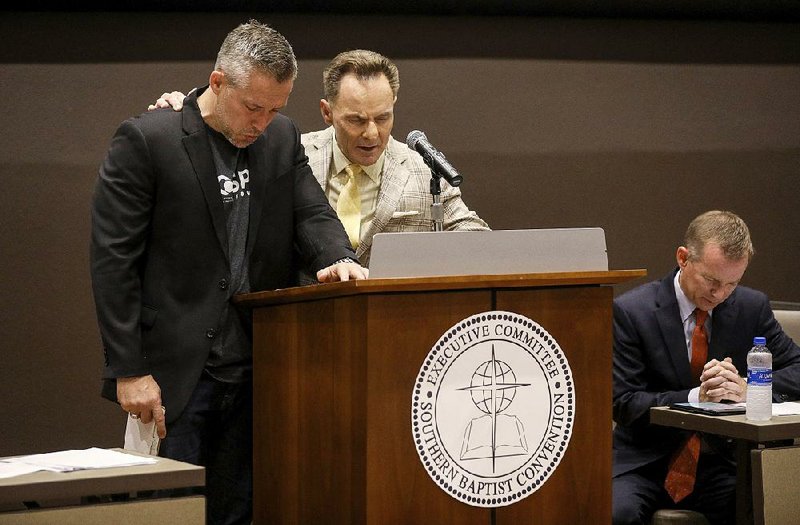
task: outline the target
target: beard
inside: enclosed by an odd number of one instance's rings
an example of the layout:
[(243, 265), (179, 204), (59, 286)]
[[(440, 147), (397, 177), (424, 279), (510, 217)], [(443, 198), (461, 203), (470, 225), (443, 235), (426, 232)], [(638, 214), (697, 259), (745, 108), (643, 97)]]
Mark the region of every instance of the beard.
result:
[(220, 133), (233, 145), (238, 148), (245, 148), (255, 142), (260, 134), (256, 129), (248, 133), (234, 130), (228, 123), (227, 119), (225, 119), (223, 115), (220, 121)]
[(228, 103), (227, 96), (219, 97), (215, 110), (219, 132), (233, 145), (238, 148), (245, 148), (253, 143), (261, 134), (260, 130), (253, 128), (247, 131), (239, 130), (234, 129), (231, 124), (232, 120), (230, 112), (228, 109)]

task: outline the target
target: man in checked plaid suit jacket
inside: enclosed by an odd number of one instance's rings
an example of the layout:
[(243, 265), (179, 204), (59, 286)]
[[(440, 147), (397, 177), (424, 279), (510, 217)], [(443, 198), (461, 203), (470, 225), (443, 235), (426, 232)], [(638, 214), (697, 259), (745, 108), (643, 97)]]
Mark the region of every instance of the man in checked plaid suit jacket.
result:
[[(339, 176), (348, 163), (359, 164), (363, 170), (359, 184), (362, 202), (362, 220), (356, 254), (363, 267), (369, 265), (373, 235), (388, 232), (432, 231), (430, 186), (431, 172), (420, 155), (392, 137), (393, 109), (399, 86), (398, 69), (389, 59), (373, 51), (355, 50), (341, 53), (335, 57), (322, 73), (325, 98), (319, 102), (323, 118), (330, 127), (320, 131), (303, 134), (301, 138), (314, 175), (334, 208), (343, 184)], [(463, 203), (460, 191), (441, 180), (444, 213), (443, 230), (488, 230), (487, 224)]]
[[(368, 267), (373, 236), (377, 233), (392, 232), (432, 231), (433, 222), (430, 211), (432, 200), (430, 189), (431, 173), (420, 155), (395, 139), (389, 137), (380, 182), (374, 216), (366, 225), (362, 225), (356, 255), (363, 266)], [(324, 130), (308, 133), (301, 136), (314, 175), (325, 191), (330, 179), (334, 144), (334, 126)], [(441, 196), (444, 210), (444, 230), (487, 230), (489, 226), (474, 212), (469, 210), (461, 198), (460, 190), (449, 185), (446, 181), (441, 180), (442, 190)]]

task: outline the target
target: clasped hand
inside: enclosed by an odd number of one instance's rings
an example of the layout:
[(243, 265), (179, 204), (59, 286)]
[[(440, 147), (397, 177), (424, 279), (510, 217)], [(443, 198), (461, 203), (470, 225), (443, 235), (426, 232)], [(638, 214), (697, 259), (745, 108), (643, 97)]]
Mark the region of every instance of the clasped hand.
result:
[(719, 402), (724, 400), (734, 402), (744, 402), (746, 398), (747, 383), (739, 374), (730, 357), (726, 357), (724, 360), (720, 361), (713, 359), (706, 364), (700, 378), (701, 382), (699, 393), (699, 400), (702, 402)]

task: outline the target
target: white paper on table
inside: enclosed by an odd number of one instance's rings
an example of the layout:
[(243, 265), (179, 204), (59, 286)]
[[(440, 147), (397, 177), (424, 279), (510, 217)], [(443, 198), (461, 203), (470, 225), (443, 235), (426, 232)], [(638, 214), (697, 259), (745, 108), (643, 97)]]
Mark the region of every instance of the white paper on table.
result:
[(143, 457), (116, 451), (93, 447), (85, 450), (70, 450), (10, 458), (4, 461), (34, 466), (42, 470), (61, 472), (67, 472), (76, 470), (118, 467), (152, 464), (156, 463), (158, 459)]
[(800, 402), (785, 402), (781, 403), (772, 403), (772, 416), (793, 415), (800, 415)]
[(0, 461), (0, 479), (14, 477), (39, 471), (43, 469), (38, 466), (12, 462), (3, 460), (5, 461)]

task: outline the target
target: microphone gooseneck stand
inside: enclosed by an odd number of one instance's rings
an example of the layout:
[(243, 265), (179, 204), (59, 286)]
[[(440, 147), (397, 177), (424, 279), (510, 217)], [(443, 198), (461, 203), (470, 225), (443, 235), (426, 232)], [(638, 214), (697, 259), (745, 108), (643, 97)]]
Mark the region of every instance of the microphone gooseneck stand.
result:
[(444, 215), (443, 206), (441, 202), (441, 186), (440, 182), (441, 178), (436, 172), (435, 170), (432, 170), (432, 176), (430, 182), (430, 191), (433, 201), (431, 205), (431, 216), (433, 220), (433, 231), (443, 231), (443, 223)]
[(407, 141), (410, 148), (420, 153), (424, 162), (431, 170), (430, 192), (432, 196), (431, 215), (433, 222), (433, 231), (443, 231), (444, 214), (443, 205), (441, 201), (441, 179), (445, 178), (451, 186), (456, 187), (460, 185), (463, 179), (450, 165), (441, 153), (428, 143), (424, 133), (417, 131), (412, 131)]
[(458, 187), (463, 180), (461, 176), (456, 173), (454, 178), (446, 171), (439, 169), (437, 163), (433, 162), (430, 155), (423, 155), (423, 159), (431, 170), (430, 192), (433, 200), (431, 207), (431, 216), (433, 220), (433, 231), (443, 231), (444, 212), (441, 200), (441, 179), (444, 177), (452, 187)]

